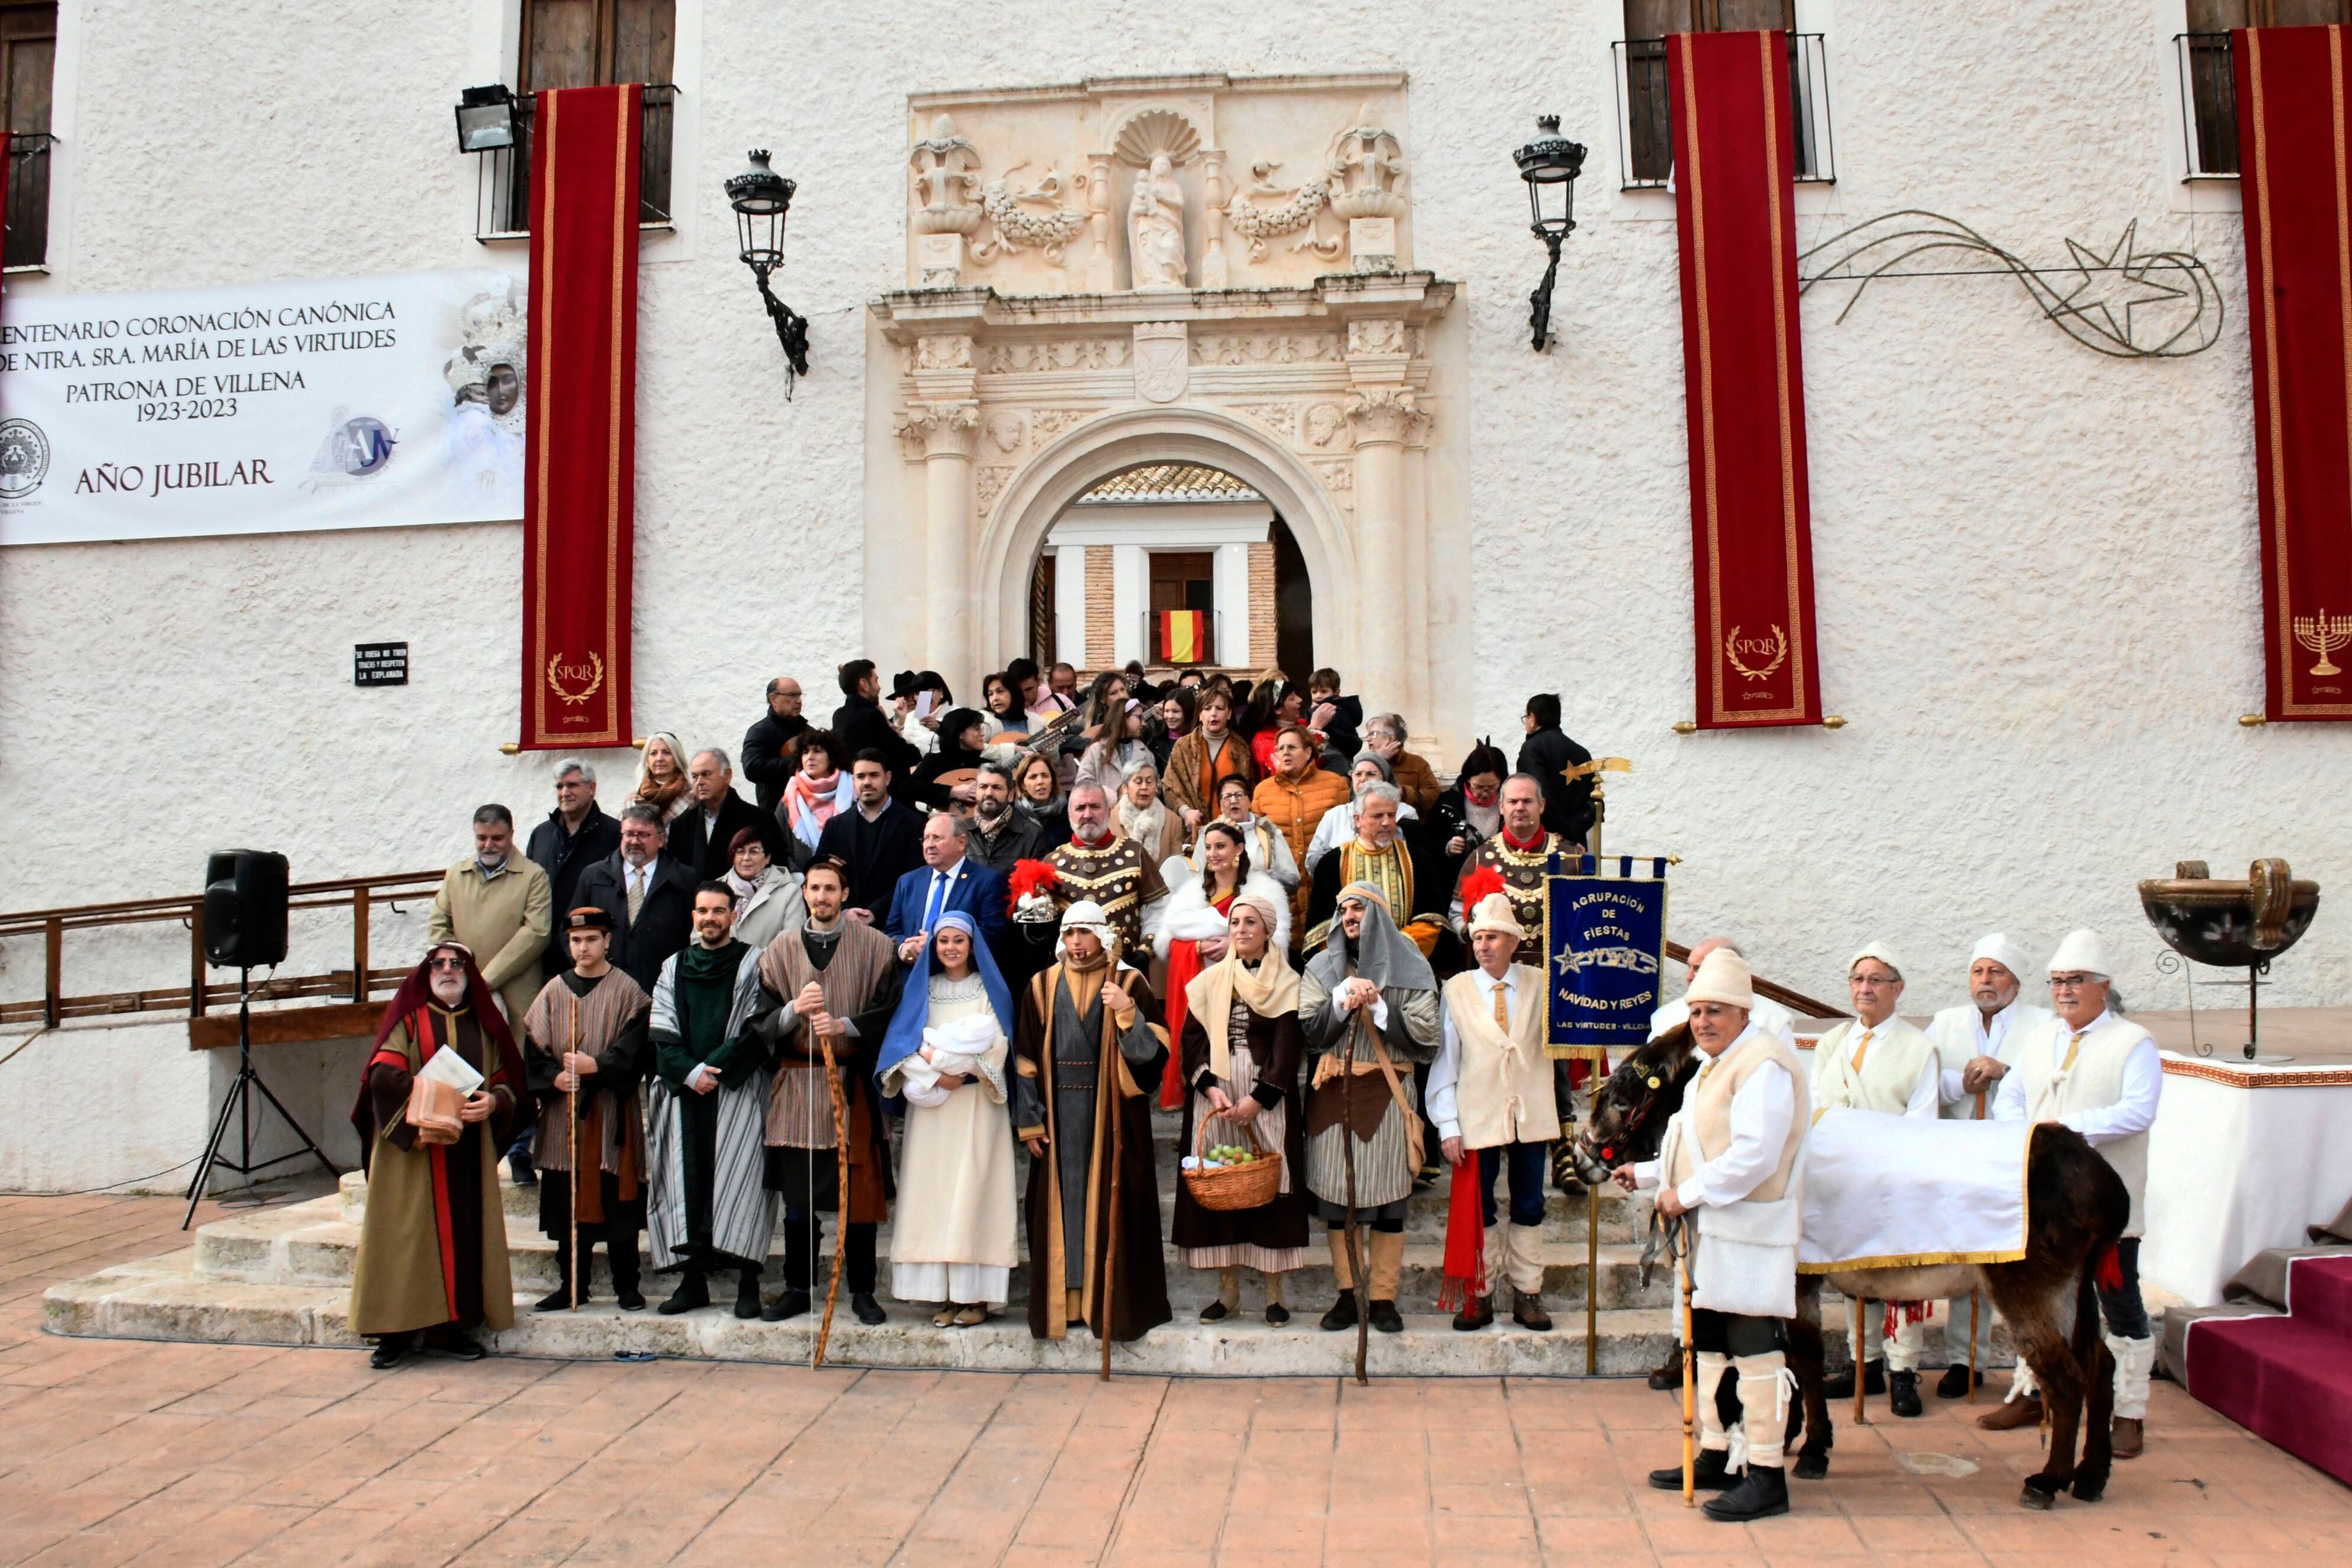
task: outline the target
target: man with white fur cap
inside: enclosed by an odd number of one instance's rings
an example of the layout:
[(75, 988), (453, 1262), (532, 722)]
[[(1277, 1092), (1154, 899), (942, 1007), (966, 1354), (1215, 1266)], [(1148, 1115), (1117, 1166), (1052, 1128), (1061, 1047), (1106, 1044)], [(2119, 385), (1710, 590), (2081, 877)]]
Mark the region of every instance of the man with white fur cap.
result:
[[(1753, 1022), (1755, 998), (1747, 964), (1734, 952), (1712, 951), (1695, 974), (1685, 996), (1693, 1041), (1704, 1058), (1664, 1135), (1659, 1160), (1618, 1167), (1612, 1177), (1630, 1192), (1671, 1183), (1657, 1198), (1657, 1213), (1670, 1220), (1690, 1211), (1696, 1215), (1692, 1332), (1697, 1364), (1696, 1402), (1702, 1426), (1696, 1484), (1726, 1493), (1704, 1505), (1710, 1517), (1736, 1523), (1789, 1511), (1783, 1443), (1794, 1381), (1786, 1365), (1781, 1323), (1794, 1314), (1797, 1255), (1802, 1223), (1802, 1152), (1812, 1118), (1809, 1091), (1794, 1051), (1774, 1033)], [(1717, 1405), (1717, 1386), (1727, 1373), (1736, 1374), (1743, 1415), (1744, 1475)], [(1678, 1465), (1651, 1472), (1652, 1486), (1679, 1490), (1683, 1473)]]
[[(2022, 1039), (2055, 1016), (2023, 998), (2023, 978), (2033, 971), (2025, 944), (2000, 931), (1984, 935), (1971, 952), (1968, 975), (1969, 1001), (1937, 1013), (1926, 1032), (1937, 1047), (1941, 1074), (1942, 1115), (1945, 1119), (1984, 1120), (1990, 1118), (1991, 1096), (2012, 1066)], [(1970, 1370), (1991, 1323), (1982, 1302), (1957, 1297), (1947, 1303), (1945, 1335), (1948, 1367), (1936, 1391), (1940, 1398), (1960, 1398), (1969, 1392)]]
[[(2065, 937), (2048, 963), (2054, 1017), (2026, 1034), (1993, 1106), (1995, 1121), (2058, 1121), (2084, 1136), (2123, 1180), (2131, 1197), (2130, 1217), (2117, 1249), (2121, 1281), (2112, 1289), (2102, 1279), (2096, 1289), (2108, 1346), (2116, 1361), (2113, 1447), (2116, 1458), (2137, 1458), (2144, 1449), (2144, 1426), (2155, 1345), (2138, 1283), (2137, 1258), (2144, 1224), (2147, 1134), (2158, 1112), (2162, 1085), (2161, 1053), (2147, 1031), (2124, 1018), (2111, 980), (2113, 965), (2096, 931), (2078, 928)], [(1997, 1430), (2040, 1424), (2040, 1404), (2021, 1364), (2009, 1402), (1979, 1419), (1979, 1426)]]
[[(1541, 1333), (1553, 1326), (1539, 1300), (1543, 1279), (1542, 1242), (1549, 1144), (1561, 1133), (1550, 1063), (1545, 1052), (1549, 998), (1542, 969), (1515, 961), (1527, 935), (1499, 874), (1487, 869), (1463, 884), (1475, 897), (1466, 929), (1477, 964), (1449, 979), (1441, 989), (1443, 1046), (1428, 1078), (1427, 1105), (1455, 1184), (1448, 1218), (1445, 1283), (1438, 1303), (1443, 1310), (1458, 1289), (1462, 1299), (1453, 1327), (1465, 1332), (1484, 1328), (1494, 1321), (1493, 1290), (1506, 1276), (1513, 1291), (1512, 1317), (1523, 1327)], [(1508, 1170), (1509, 1226), (1499, 1225), (1495, 1191), (1497, 1176)]]
[[(1794, 1049), (1796, 1016), (1780, 1004), (1760, 994), (1755, 996), (1751, 1020), (1758, 1027), (1778, 1035), (1784, 1044)], [(1662, 1003), (1652, 1014), (1649, 1037), (1654, 1040), (1685, 1022), (1687, 995)], [(1744, 959), (1744, 955), (1730, 937), (1714, 934), (1701, 940), (1690, 949), (1685, 963), (1687, 974), (1695, 978), (1707, 955), (1721, 949)]]
[[(1934, 1121), (1939, 1112), (1941, 1077), (1936, 1047), (1924, 1032), (1899, 1017), (1895, 1009), (1906, 986), (1901, 965), (1887, 945), (1874, 942), (1854, 954), (1849, 964), (1849, 990), (1856, 1016), (1833, 1026), (1821, 1037), (1815, 1054), (1811, 1089), (1816, 1111), (1843, 1108)], [(1892, 1410), (1900, 1417), (1916, 1417), (1924, 1413), (1917, 1389), (1917, 1368), (1924, 1343), (1926, 1302), (1891, 1302), (1885, 1311), (1866, 1314), (1863, 1383), (1867, 1393), (1889, 1392)], [(1855, 1371), (1825, 1383), (1825, 1396), (1834, 1399), (1852, 1396)], [(1895, 1317), (1897, 1330), (1890, 1342), (1885, 1333), (1885, 1319)]]

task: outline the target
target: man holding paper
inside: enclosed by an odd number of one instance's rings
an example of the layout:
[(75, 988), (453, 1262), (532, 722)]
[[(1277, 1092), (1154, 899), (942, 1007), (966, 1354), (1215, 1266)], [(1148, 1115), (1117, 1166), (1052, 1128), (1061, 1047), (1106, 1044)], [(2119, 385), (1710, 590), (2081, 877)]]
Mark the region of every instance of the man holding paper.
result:
[(497, 1165), (499, 1152), (511, 1141), (524, 1098), (516, 1050), (496, 999), (466, 946), (448, 940), (434, 945), (388, 1007), (352, 1115), (370, 1185), (351, 1290), (352, 1331), (377, 1341), (371, 1365), (388, 1370), (416, 1346), (464, 1360), (480, 1360), (486, 1351), (467, 1331), (481, 1324), (497, 1331), (512, 1325), (512, 1290)]

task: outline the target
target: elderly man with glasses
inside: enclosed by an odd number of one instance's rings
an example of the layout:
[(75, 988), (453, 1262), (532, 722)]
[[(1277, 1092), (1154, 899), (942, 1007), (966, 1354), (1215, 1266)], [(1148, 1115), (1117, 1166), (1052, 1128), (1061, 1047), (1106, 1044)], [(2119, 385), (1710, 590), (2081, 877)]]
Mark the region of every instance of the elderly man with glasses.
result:
[[(2113, 1445), (2116, 1458), (2136, 1458), (2142, 1452), (2154, 1341), (2139, 1288), (2137, 1261), (2144, 1224), (2147, 1137), (2158, 1109), (2162, 1082), (2161, 1053), (2147, 1031), (2123, 1017), (2105, 943), (2096, 932), (2084, 928), (2068, 933), (2049, 963), (2049, 981), (2055, 1018), (2042, 1025), (2021, 1045), (2012, 1068), (2001, 1079), (1992, 1115), (1999, 1121), (2058, 1121), (2081, 1134), (2123, 1179), (2132, 1200), (2129, 1219), (2117, 1250), (2120, 1278), (2112, 1287), (2104, 1268), (2096, 1294), (2116, 1366)], [(1979, 1426), (2000, 1430), (2040, 1425), (2041, 1403), (2021, 1364), (2007, 1403), (1979, 1419)]]

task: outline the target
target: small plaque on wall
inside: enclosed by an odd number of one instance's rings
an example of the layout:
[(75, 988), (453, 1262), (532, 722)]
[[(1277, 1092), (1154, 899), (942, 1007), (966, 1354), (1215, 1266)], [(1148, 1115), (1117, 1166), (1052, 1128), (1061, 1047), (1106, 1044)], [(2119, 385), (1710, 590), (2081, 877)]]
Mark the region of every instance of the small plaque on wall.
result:
[(354, 645), (354, 685), (360, 687), (404, 685), (408, 683), (408, 644), (402, 642)]

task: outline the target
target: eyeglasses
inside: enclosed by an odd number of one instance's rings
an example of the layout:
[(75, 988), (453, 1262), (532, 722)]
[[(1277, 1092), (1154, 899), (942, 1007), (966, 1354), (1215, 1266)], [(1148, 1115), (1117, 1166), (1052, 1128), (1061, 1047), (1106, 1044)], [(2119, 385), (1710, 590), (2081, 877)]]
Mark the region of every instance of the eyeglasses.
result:
[(429, 966), (432, 971), (448, 971), (462, 972), (465, 967), (465, 962), (460, 959), (451, 959), (436, 958), (430, 961)]
[(2052, 990), (2079, 990), (2102, 977), (2078, 973), (2062, 975), (2053, 974), (2049, 978)]

